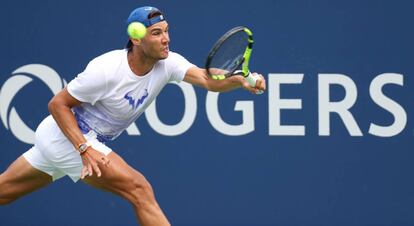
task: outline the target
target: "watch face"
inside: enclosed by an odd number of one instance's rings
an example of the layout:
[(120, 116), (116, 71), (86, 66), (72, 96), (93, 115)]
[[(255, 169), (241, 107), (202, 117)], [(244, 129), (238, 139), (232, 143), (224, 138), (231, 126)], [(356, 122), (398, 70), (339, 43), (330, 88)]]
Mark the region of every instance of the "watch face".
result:
[(92, 145), (88, 142), (80, 144), (78, 150), (80, 153), (81, 154), (85, 152), (88, 148), (89, 147)]
[(79, 146), (79, 150), (81, 153), (85, 152), (88, 146), (87, 144), (82, 144)]

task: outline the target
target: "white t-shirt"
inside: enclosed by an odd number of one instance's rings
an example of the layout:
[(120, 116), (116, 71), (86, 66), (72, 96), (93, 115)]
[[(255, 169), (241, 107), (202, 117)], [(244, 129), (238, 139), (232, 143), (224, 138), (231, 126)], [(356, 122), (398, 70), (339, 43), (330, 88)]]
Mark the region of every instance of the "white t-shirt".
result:
[(168, 58), (158, 61), (154, 66), (150, 72), (143, 76), (138, 76), (133, 73), (128, 65), (127, 56), (127, 49), (123, 50), (115, 50), (104, 54), (92, 60), (88, 65), (85, 70), (69, 83), (67, 87), (68, 92), (75, 98), (83, 103), (79, 106), (72, 109), (82, 132), (86, 133), (90, 130), (94, 130), (97, 134), (99, 140), (103, 142), (114, 139), (118, 136), (133, 122), (139, 117), (156, 97), (167, 83), (171, 81), (181, 82), (189, 68), (194, 66), (178, 53), (170, 52)]

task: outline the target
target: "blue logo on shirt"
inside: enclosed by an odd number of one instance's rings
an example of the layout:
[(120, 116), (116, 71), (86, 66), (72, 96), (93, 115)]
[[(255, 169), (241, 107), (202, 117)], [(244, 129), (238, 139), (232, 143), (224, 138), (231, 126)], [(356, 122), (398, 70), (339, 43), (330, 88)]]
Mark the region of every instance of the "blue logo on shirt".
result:
[(137, 100), (135, 100), (132, 96), (128, 95), (133, 91), (129, 91), (129, 92), (125, 94), (124, 99), (128, 100), (129, 105), (131, 105), (133, 109), (137, 109), (144, 101), (148, 96), (149, 94), (147, 88), (146, 90), (145, 88), (144, 95)]

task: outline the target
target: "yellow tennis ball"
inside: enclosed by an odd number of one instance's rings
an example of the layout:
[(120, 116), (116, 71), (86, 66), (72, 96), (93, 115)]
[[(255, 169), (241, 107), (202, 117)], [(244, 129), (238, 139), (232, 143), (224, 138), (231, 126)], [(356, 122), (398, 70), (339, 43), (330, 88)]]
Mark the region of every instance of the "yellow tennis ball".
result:
[(147, 30), (145, 26), (142, 23), (138, 22), (133, 22), (129, 24), (127, 30), (129, 36), (134, 39), (142, 39), (146, 34)]

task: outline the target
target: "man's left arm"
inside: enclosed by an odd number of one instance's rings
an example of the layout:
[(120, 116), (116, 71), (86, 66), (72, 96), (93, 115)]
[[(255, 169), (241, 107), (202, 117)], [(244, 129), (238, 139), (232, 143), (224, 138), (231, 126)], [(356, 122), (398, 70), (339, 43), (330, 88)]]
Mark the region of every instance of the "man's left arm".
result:
[(190, 67), (187, 71), (183, 80), (189, 83), (206, 89), (210, 91), (217, 92), (224, 92), (232, 90), (238, 88), (242, 87), (247, 90), (253, 93), (257, 93), (258, 89), (264, 91), (266, 88), (265, 80), (263, 76), (259, 74), (257, 74), (259, 77), (257, 81), (255, 87), (251, 87), (242, 75), (235, 75), (227, 78), (223, 80), (217, 80), (213, 79), (208, 75), (206, 70), (196, 67)]

